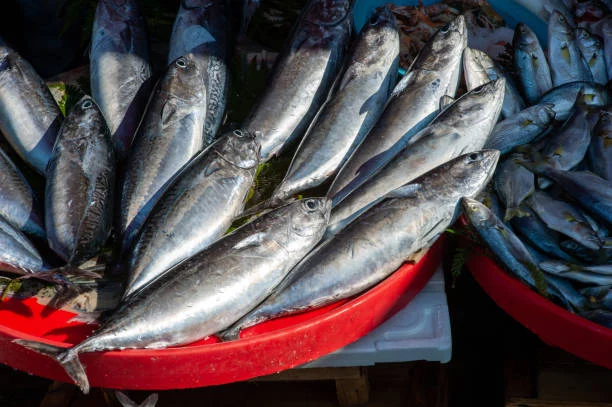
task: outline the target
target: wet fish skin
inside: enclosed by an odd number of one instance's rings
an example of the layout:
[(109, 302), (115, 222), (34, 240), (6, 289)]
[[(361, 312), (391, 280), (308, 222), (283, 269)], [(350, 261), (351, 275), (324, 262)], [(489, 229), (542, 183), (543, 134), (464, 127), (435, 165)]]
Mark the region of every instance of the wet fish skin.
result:
[(539, 104), (527, 108), (504, 120), (496, 124), (485, 144), (485, 148), (496, 149), (503, 154), (510, 152), (513, 148), (530, 143), (537, 139), (548, 131), (553, 123), (555, 116), (552, 104)]
[(601, 108), (599, 119), (593, 131), (590, 145), (588, 153), (590, 169), (597, 175), (609, 181), (612, 181), (612, 108)]
[(334, 180), (326, 196), (332, 197), (334, 207), (370, 177), (382, 168), (409, 143), (413, 136), (429, 124), (439, 111), (441, 97), (446, 95), (454, 97), (458, 83), (461, 66), (462, 53), (467, 44), (467, 30), (464, 16), (459, 16), (437, 32), (428, 42), (413, 63), (409, 71), (395, 87), (382, 115), (372, 130), (343, 166)]
[(517, 157), (523, 155), (517, 154), (513, 154), (500, 163), (494, 177), (494, 184), (499, 196), (504, 204), (506, 209), (503, 221), (506, 222), (515, 217), (520, 217), (528, 215), (520, 209), (521, 203), (531, 195), (535, 190), (535, 177), (533, 173), (522, 165)]
[(551, 14), (548, 26), (548, 58), (553, 86), (557, 87), (567, 83), (578, 81), (593, 81), (593, 77), (590, 70), (589, 66), (582, 55), (576, 40), (574, 29), (562, 14), (555, 10)]
[(272, 157), (277, 156), (286, 145), (303, 136), (314, 116), (327, 97), (331, 86), (342, 65), (348, 46), (352, 28), (351, 5), (348, 0), (311, 0), (306, 6), (294, 30), (289, 46), (279, 55), (263, 95), (259, 99), (241, 127), (256, 133), (262, 148), (262, 160), (266, 161)]
[(228, 9), (226, 2), (222, 0), (188, 0), (181, 3), (174, 22), (168, 53), (168, 65), (181, 56), (192, 53), (203, 77), (206, 90), (206, 116), (204, 128), (205, 145), (211, 144), (216, 138), (219, 129), (222, 123), (226, 107), (229, 88), (229, 69), (227, 61), (230, 38), (227, 15)]
[(576, 28), (576, 42), (591, 72), (594, 82), (604, 85), (608, 82), (607, 70), (602, 40), (592, 34), (584, 28)]
[(603, 308), (612, 311), (612, 284), (607, 286), (600, 286), (588, 287), (580, 290), (581, 294), (586, 297), (590, 305), (594, 308)]
[(63, 116), (46, 84), (29, 63), (0, 39), (0, 130), (8, 142), (21, 158), (38, 172), (44, 175)]
[(220, 331), (230, 325), (265, 298), (272, 289), (290, 270), (321, 238), (329, 215), (330, 205), (326, 198), (310, 198), (286, 205), (260, 217), (218, 240), (213, 245), (178, 265), (159, 279), (146, 287), (142, 292), (118, 307), (99, 330), (74, 347), (67, 349), (30, 341), (17, 340), (18, 344), (51, 357), (59, 362), (84, 393), (89, 392), (89, 383), (84, 369), (79, 360), (79, 354), (108, 350), (138, 348), (158, 349), (190, 343)]
[(610, 99), (609, 92), (606, 87), (593, 82), (578, 81), (568, 83), (552, 89), (543, 96), (538, 103), (541, 104), (551, 104), (555, 113), (555, 120), (562, 122), (568, 119), (572, 112), (575, 104), (584, 104), (585, 106), (598, 107), (607, 105)]
[(497, 194), (494, 189), (492, 185), (488, 185), (485, 189), (481, 194), (477, 195), (475, 199), (484, 204), (488, 208), (499, 218), (503, 218), (505, 210), (500, 201)]
[[(594, 271), (593, 267), (583, 266), (553, 260), (540, 263), (539, 266), (543, 271), (571, 280), (587, 284), (604, 285), (608, 285), (612, 284), (612, 273), (609, 272), (610, 270), (602, 269), (608, 272), (607, 274)], [(608, 269), (611, 267), (606, 265)], [(596, 271), (599, 268), (595, 268)]]
[(571, 312), (580, 312), (588, 308), (588, 301), (576, 289), (571, 282), (564, 278), (546, 273), (545, 272), (544, 277), (547, 283), (549, 289), (549, 293), (552, 293), (563, 302), (564, 306)]
[(163, 77), (157, 85), (133, 144), (130, 155), (126, 162), (122, 188), (121, 205), (116, 228), (122, 239), (122, 251), (128, 250), (153, 207), (163, 194), (170, 181), (188, 161), (196, 155), (204, 146), (204, 135), (203, 131), (206, 114), (206, 91), (203, 78), (192, 53), (180, 57), (169, 66)]
[(22, 232), (21, 232), (0, 215), (0, 247), (4, 248), (0, 252), (0, 270), (20, 274), (25, 274), (38, 272), (45, 267), (43, 259), (35, 247)]
[(601, 242), (597, 234), (593, 231), (588, 222), (574, 207), (566, 202), (555, 199), (548, 194), (542, 191), (535, 191), (526, 202), (546, 224), (550, 228), (570, 237), (591, 250), (599, 250), (601, 247)]
[(514, 65), (519, 77), (519, 85), (527, 104), (531, 105), (536, 104), (541, 97), (553, 87), (552, 82), (550, 69), (543, 50), (534, 32), (526, 24), (518, 23), (515, 29), (513, 40), (514, 56)]
[(117, 2), (113, 0), (98, 0), (93, 26), (90, 53), (90, 77), (92, 96), (100, 108), (108, 124), (118, 158), (122, 161), (127, 157), (131, 144), (145, 108), (152, 85), (152, 74), (149, 62), (148, 43), (145, 25), (136, 0)]
[(443, 163), (462, 154), (481, 149), (488, 137), (500, 114), (504, 92), (504, 79), (497, 79), (472, 90), (460, 98), (438, 115), (429, 126), (414, 136), (411, 143), (376, 174), (366, 181), (332, 209), (332, 213), (326, 233), (326, 238), (336, 233), (390, 192)]
[(517, 113), (526, 108), (525, 103), (511, 80), (493, 60), (484, 52), (476, 49), (472, 49), (468, 47), (464, 50), (463, 59), (463, 69), (468, 91), (495, 79), (501, 78), (505, 78), (505, 90), (502, 109), (501, 113), (503, 118), (508, 118), (512, 117)]
[(0, 150), (0, 216), (17, 228), (23, 232), (41, 239), (45, 239), (44, 220), (40, 208), (40, 204), (28, 182), (21, 172), (4, 151)]
[(259, 145), (254, 136), (245, 131), (236, 130), (223, 136), (189, 162), (171, 183), (152, 210), (133, 246), (125, 254), (125, 263), (129, 272), (124, 298), (132, 295), (182, 260), (194, 255), (211, 244), (225, 233), (234, 219), (243, 211), (247, 195), (252, 185), (259, 160)]
[[(349, 54), (348, 67), (342, 74), (338, 88), (335, 93), (322, 107), (303, 139), (282, 182), (276, 188), (272, 195), (271, 201), (284, 201), (292, 195), (320, 185), (336, 173), (341, 165), (361, 142), (380, 116), (397, 77), (397, 71), (399, 48), (399, 36), (394, 18), (389, 8), (385, 6), (373, 15), (361, 31)], [(372, 49), (377, 49), (376, 54), (372, 54)]]
[(612, 80), (612, 17), (608, 16), (608, 18), (603, 19), (603, 23), (600, 28), (601, 32), (600, 35), (604, 41), (604, 55), (607, 69), (607, 73), (608, 79)]
[(59, 132), (47, 170), (45, 189), (45, 223), (49, 247), (71, 265), (76, 266), (94, 256), (100, 251), (110, 233), (113, 211), (116, 164), (116, 159), (108, 127), (102, 113), (90, 96), (84, 96), (74, 106), (66, 117)]
[(456, 212), (457, 203), (462, 196), (474, 196), (479, 193), (490, 179), (499, 156), (498, 151), (484, 150), (463, 155), (442, 165), (395, 191), (392, 197), (377, 204), (336, 235), (319, 245), (297, 265), (267, 299), (224, 333), (224, 339), (236, 338), (241, 329), (269, 319), (325, 305), (356, 294), (374, 285), (392, 273), (411, 255), (422, 248), (429, 247), (453, 220)]

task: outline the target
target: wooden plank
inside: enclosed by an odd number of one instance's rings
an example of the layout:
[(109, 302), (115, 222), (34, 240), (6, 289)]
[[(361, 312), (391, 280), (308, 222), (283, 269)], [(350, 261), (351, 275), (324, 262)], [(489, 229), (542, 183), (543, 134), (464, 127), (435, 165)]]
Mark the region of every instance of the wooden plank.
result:
[(367, 374), (367, 369), (361, 367), (359, 377), (353, 378), (335, 379), (337, 400), (340, 405), (358, 405), (367, 403), (369, 400), (370, 387)]
[(511, 398), (506, 403), (506, 407), (612, 407), (612, 403), (587, 402), (573, 401), (562, 401), (548, 400), (525, 398)]

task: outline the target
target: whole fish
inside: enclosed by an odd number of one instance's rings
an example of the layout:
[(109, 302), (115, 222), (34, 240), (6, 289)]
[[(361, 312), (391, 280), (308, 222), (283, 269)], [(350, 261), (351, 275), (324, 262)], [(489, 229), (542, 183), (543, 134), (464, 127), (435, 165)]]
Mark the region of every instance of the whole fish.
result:
[(492, 80), (503, 78), (505, 79), (505, 89), (502, 109), (501, 113), (503, 118), (509, 118), (526, 108), (525, 103), (511, 80), (493, 60), (484, 52), (476, 49), (466, 48), (463, 55), (463, 69), (468, 90), (471, 90)]
[(109, 130), (101, 111), (89, 96), (84, 96), (74, 105), (61, 126), (47, 170), (45, 190), (45, 222), (49, 247), (69, 264), (76, 266), (94, 256), (100, 251), (110, 233), (113, 212), (116, 160)]
[(539, 263), (539, 267), (546, 272), (552, 274), (571, 280), (587, 284), (592, 284), (601, 286), (612, 284), (612, 266), (608, 265), (585, 266), (563, 262), (564, 261), (553, 260)]
[(552, 104), (539, 104), (527, 108), (504, 120), (496, 124), (485, 144), (485, 148), (498, 149), (503, 155), (509, 152), (514, 148), (529, 143), (537, 139), (548, 131), (553, 123), (555, 116)]
[(528, 213), (523, 212), (520, 208), (521, 203), (531, 195), (535, 190), (535, 177), (533, 173), (522, 165), (517, 158), (517, 154), (513, 154), (501, 162), (494, 177), (494, 184), (497, 192), (506, 208), (503, 221), (506, 222), (515, 217), (528, 216)]
[(204, 144), (203, 128), (206, 115), (206, 91), (203, 78), (192, 53), (180, 57), (169, 66), (163, 78), (158, 84), (147, 109), (145, 116), (136, 136), (127, 161), (122, 188), (121, 204), (117, 232), (123, 236), (122, 250), (128, 249), (151, 210), (171, 180), (185, 164), (203, 148)]
[(0, 40), (0, 130), (9, 143), (21, 158), (40, 173), (44, 175), (62, 119), (62, 114), (46, 84), (30, 64), (12, 49)]
[[(310, 127), (298, 149), (282, 182), (276, 188), (272, 196), (271, 201), (284, 201), (290, 196), (321, 184), (334, 174), (355, 148), (365, 137), (380, 116), (396, 80), (399, 49), (399, 36), (394, 18), (389, 8), (385, 6), (373, 15), (363, 28), (349, 53), (348, 66), (343, 73), (334, 95), (326, 102)], [(372, 49), (377, 49), (376, 53), (372, 54)]]
[(96, 332), (79, 344), (68, 349), (26, 340), (15, 340), (18, 344), (56, 359), (85, 394), (89, 392), (89, 382), (84, 369), (79, 360), (79, 354), (118, 349), (142, 348), (155, 349), (188, 344), (225, 329), (264, 299), (299, 260), (309, 252), (322, 236), (330, 209), (329, 202), (324, 198), (315, 198), (295, 202), (268, 213), (243, 226), (216, 242), (210, 247), (178, 265), (161, 278), (149, 285), (129, 302), (123, 302)]
[(606, 180), (588, 171), (561, 171), (550, 168), (545, 168), (540, 173), (544, 176), (552, 180), (558, 185), (567, 193), (574, 198), (576, 202), (590, 213), (602, 219), (609, 224), (612, 224), (612, 182)]
[(205, 145), (212, 143), (215, 139), (222, 122), (227, 102), (229, 87), (229, 69), (227, 61), (230, 38), (229, 33), (226, 0), (182, 0), (175, 19), (169, 45), (168, 58), (168, 65), (182, 56), (191, 53), (203, 76), (206, 93), (206, 116), (204, 128)]
[(93, 24), (90, 54), (90, 77), (92, 96), (100, 108), (108, 124), (118, 158), (122, 160), (127, 156), (148, 99), (151, 86), (151, 69), (149, 63), (148, 44), (144, 20), (141, 15), (136, 0), (99, 0)]
[(514, 56), (514, 65), (515, 69), (518, 73), (519, 85), (527, 104), (531, 105), (536, 104), (541, 97), (553, 87), (550, 70), (546, 57), (537, 37), (533, 31), (525, 24), (519, 22), (515, 29), (513, 40)]
[(333, 208), (326, 236), (336, 233), (388, 193), (443, 163), (464, 153), (481, 149), (488, 137), (500, 114), (504, 92), (504, 79), (497, 79), (468, 92), (439, 114), (430, 125), (416, 135), (411, 143), (379, 172), (369, 179)]
[(555, 113), (555, 119), (560, 122), (563, 122), (569, 118), (576, 104), (595, 107), (599, 107), (607, 105), (610, 99), (609, 92), (605, 86), (592, 82), (577, 81), (579, 82), (571, 82), (552, 89), (543, 96), (538, 103), (541, 104), (551, 104)]
[(467, 44), (467, 30), (464, 16), (459, 16), (448, 24), (438, 30), (421, 51), (411, 66), (409, 71), (395, 87), (382, 115), (374, 127), (344, 165), (334, 180), (327, 195), (332, 198), (333, 207), (383, 167), (409, 143), (412, 136), (429, 124), (439, 111), (441, 98), (446, 95), (454, 97), (458, 84), (461, 67), (461, 59), (463, 51)]
[(352, 22), (351, 5), (349, 0), (311, 0), (306, 6), (295, 28), (289, 45), (278, 58), (263, 95), (258, 100), (242, 127), (256, 133), (262, 148), (262, 160), (266, 161), (272, 157), (277, 156), (286, 145), (302, 137), (316, 113), (327, 97), (331, 86), (342, 65), (350, 39)]
[(499, 156), (497, 151), (485, 150), (463, 155), (440, 166), (397, 190), (387, 199), (377, 204), (336, 235), (318, 246), (292, 270), (285, 279), (263, 303), (249, 313), (223, 334), (224, 339), (236, 338), (242, 328), (253, 325), (265, 320), (322, 306), (357, 294), (379, 282), (395, 271), (406, 259), (417, 251), (432, 244), (453, 220), (458, 201), (463, 196), (474, 196), (482, 190), (490, 178)]
[(612, 181), (612, 108), (609, 107), (601, 109), (599, 119), (593, 131), (590, 145), (588, 153), (590, 169), (597, 175), (609, 181)]
[(41, 239), (45, 238), (44, 222), (38, 201), (26, 179), (4, 151), (0, 150), (0, 216), (20, 230), (28, 234)]
[(471, 225), (485, 242), (487, 246), (506, 268), (512, 272), (517, 278), (529, 286), (536, 289), (542, 293), (547, 292), (546, 283), (543, 275), (538, 269), (536, 261), (527, 248), (517, 236), (483, 204), (475, 200), (464, 197), (461, 201), (462, 210)]
[(601, 241), (582, 214), (571, 205), (566, 202), (555, 199), (548, 194), (542, 191), (535, 191), (527, 201), (527, 203), (546, 224), (550, 228), (570, 237), (586, 247), (593, 250), (599, 250), (601, 247)]
[(576, 41), (581, 53), (585, 60), (591, 72), (594, 82), (604, 85), (608, 82), (608, 77), (602, 40), (593, 35), (583, 28), (576, 28)]
[(557, 87), (569, 82), (582, 81), (593, 81), (593, 77), (576, 41), (574, 29), (562, 14), (555, 10), (551, 14), (548, 26), (548, 58), (553, 86)]
[(236, 130), (228, 135), (223, 136), (194, 158), (179, 174), (153, 208), (133, 247), (126, 246), (126, 264), (129, 271), (129, 275), (124, 297), (131, 295), (162, 274), (172, 266), (204, 249), (225, 233), (233, 221), (243, 210), (247, 195), (253, 182), (259, 159), (259, 146), (252, 135), (245, 131)]

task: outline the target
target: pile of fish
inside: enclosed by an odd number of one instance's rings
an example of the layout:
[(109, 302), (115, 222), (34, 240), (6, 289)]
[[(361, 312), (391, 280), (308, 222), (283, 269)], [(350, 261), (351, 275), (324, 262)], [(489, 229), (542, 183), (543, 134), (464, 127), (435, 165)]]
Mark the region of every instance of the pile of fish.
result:
[[(79, 268), (110, 244), (114, 249), (105, 274), (119, 273), (126, 283), (122, 299), (94, 334), (70, 349), (19, 339), (18, 344), (56, 359), (85, 393), (90, 386), (79, 354), (133, 348), (162, 348), (187, 344), (214, 334), (226, 340), (238, 338), (241, 329), (278, 316), (301, 312), (359, 294), (386, 278), (418, 251), (429, 248), (456, 218), (460, 200), (479, 196), (492, 178), (501, 153), (542, 136), (556, 121), (571, 117), (561, 133), (572, 139), (587, 114), (573, 108), (577, 97), (589, 109), (607, 104), (608, 90), (588, 77), (573, 78), (574, 66), (564, 70), (553, 90), (542, 85), (537, 40), (529, 30), (517, 29), (517, 65), (532, 82), (521, 81), (522, 97), (510, 80), (485, 54), (467, 48), (468, 32), (462, 14), (437, 30), (420, 51), (404, 77), (398, 83), (399, 37), (396, 22), (388, 6), (377, 9), (359, 33), (355, 35), (350, 0), (312, 0), (306, 5), (274, 67), (265, 90), (239, 130), (220, 131), (227, 100), (230, 33), (224, 21), (228, 12), (224, 0), (181, 1), (170, 41), (169, 64), (161, 77), (155, 78), (148, 61), (146, 32), (136, 1), (99, 0), (95, 17), (90, 54), (92, 96), (83, 96), (64, 118), (46, 86), (30, 65), (6, 44), (0, 41), (0, 130), (16, 154), (45, 178), (44, 202), (40, 202), (7, 153), (0, 155), (3, 175), (0, 180), (0, 266), (5, 271), (71, 285), (73, 275), (96, 276), (93, 270)], [(292, 163), (271, 197), (244, 211), (260, 164), (294, 150)], [(534, 149), (521, 163), (544, 176), (542, 183), (557, 182), (560, 176), (547, 166), (552, 160), (574, 162), (573, 158), (557, 160), (563, 141), (559, 147)], [(597, 235), (597, 240), (578, 241), (585, 255), (601, 255), (605, 239)], [(329, 185), (326, 197), (294, 198)], [(456, 93), (464, 75), (469, 89), (463, 96)], [(513, 202), (510, 213), (520, 213), (520, 202)], [(247, 221), (228, 233), (237, 218)], [(521, 51), (532, 64), (524, 69)], [(41, 254), (40, 247), (52, 250), (53, 255)]]
[[(565, 4), (561, 1), (548, 1), (546, 10), (539, 10), (548, 21), (548, 45), (544, 48), (529, 27), (518, 23), (514, 37), (514, 62), (518, 87), (506, 85), (503, 113), (505, 119), (496, 125), (484, 147), (500, 150), (502, 157), (491, 185), (478, 201), (467, 198), (462, 199), (462, 207), (469, 222), (503, 265), (521, 281), (570, 311), (612, 329), (612, 142), (612, 111), (610, 107), (609, 80), (612, 76), (612, 37), (605, 30), (612, 22), (612, 15), (602, 2), (586, 2), (600, 9), (599, 17), (587, 25), (581, 24), (585, 3)], [(473, 50), (466, 52), (463, 60), (468, 88), (500, 75), (494, 64), (482, 53)]]

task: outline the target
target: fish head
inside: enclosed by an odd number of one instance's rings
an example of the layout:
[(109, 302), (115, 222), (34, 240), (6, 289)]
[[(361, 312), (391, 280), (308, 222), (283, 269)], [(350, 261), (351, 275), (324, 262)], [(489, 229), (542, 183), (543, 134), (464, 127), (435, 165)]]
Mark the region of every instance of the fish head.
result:
[(463, 214), (469, 219), (469, 223), (478, 228), (489, 227), (493, 225), (495, 216), (483, 203), (469, 197), (462, 197), (460, 200), (460, 204)]
[(467, 45), (467, 26), (465, 17), (460, 15), (440, 28), (432, 37), (424, 47), (413, 63), (414, 66), (419, 65), (423, 70), (438, 71), (445, 67), (453, 67), (455, 63), (459, 63), (464, 50)]
[(534, 47), (539, 45), (539, 41), (534, 33), (525, 23), (520, 23), (516, 25), (513, 38), (513, 47), (522, 49), (526, 50)]
[(562, 13), (555, 9), (551, 14), (549, 20), (549, 33), (553, 36), (560, 39), (574, 39), (574, 31), (570, 23)]
[(317, 0), (310, 2), (309, 6), (304, 15), (305, 20), (313, 24), (323, 26), (335, 26), (344, 20), (348, 15), (351, 8), (351, 2), (348, 0)]
[(590, 34), (589, 31), (581, 27), (576, 29), (575, 34), (577, 41), (585, 48), (590, 50), (595, 51), (601, 50), (603, 46), (601, 41), (596, 37)]
[[(364, 38), (367, 42), (365, 49), (371, 53), (372, 49), (378, 49), (389, 41), (394, 38), (398, 38), (397, 42), (399, 47), (398, 30), (394, 15), (388, 5), (381, 6), (374, 11), (365, 25), (362, 29), (362, 32), (367, 32), (368, 35)], [(363, 59), (357, 56), (353, 59)]]
[(171, 89), (172, 94), (179, 99), (191, 101), (200, 100), (204, 100), (206, 90), (202, 73), (196, 61), (196, 58), (193, 53), (187, 53), (174, 60), (168, 67), (168, 72), (166, 77), (167, 83), (165, 87)]
[(292, 235), (304, 238), (321, 238), (329, 220), (331, 209), (331, 200), (325, 197), (318, 198), (307, 198), (288, 204), (292, 206), (291, 225)]
[(499, 78), (488, 82), (473, 89), (461, 97), (443, 113), (450, 120), (451, 126), (455, 126), (458, 128), (465, 127), (465, 123), (470, 123), (470, 128), (477, 131), (485, 136), (489, 134), (497, 122), (502, 107), (505, 90), (505, 78)]
[(465, 196), (474, 196), (482, 191), (491, 178), (499, 161), (500, 153), (498, 150), (492, 150), (488, 149), (471, 152), (460, 156), (448, 162), (450, 168), (448, 172), (451, 178), (449, 182), (461, 189), (458, 192)]
[(230, 163), (235, 166), (242, 169), (254, 169), (258, 166), (260, 159), (260, 153), (261, 147), (254, 134), (242, 129), (237, 129), (224, 136), (219, 142), (220, 145), (217, 148), (217, 153)]
[[(71, 127), (75, 128), (78, 127), (87, 126), (91, 131), (91, 135), (93, 138), (96, 129), (104, 129), (103, 134), (110, 137), (110, 135), (106, 121), (100, 109), (93, 99), (89, 96), (85, 95), (74, 105), (68, 113), (63, 126), (67, 130)], [(66, 140), (77, 139), (82, 138), (84, 133), (82, 131), (62, 131), (62, 138)]]
[(547, 127), (551, 124), (555, 117), (554, 104), (546, 103), (542, 103), (544, 104), (536, 105), (532, 108), (535, 110), (533, 116), (532, 114), (533, 123), (542, 128)]

